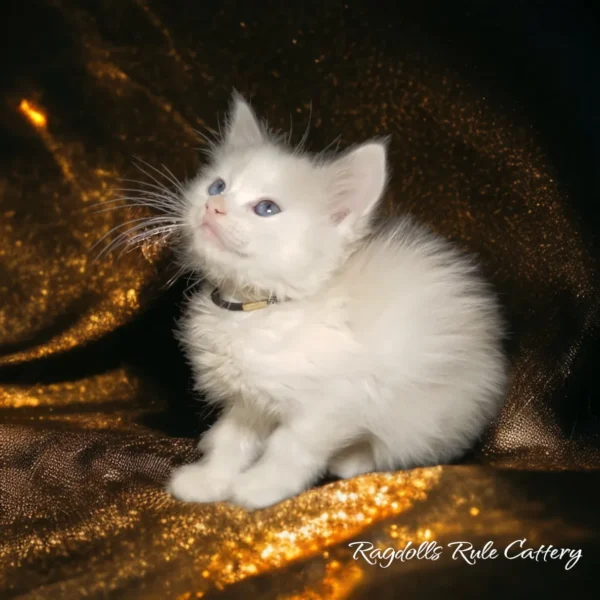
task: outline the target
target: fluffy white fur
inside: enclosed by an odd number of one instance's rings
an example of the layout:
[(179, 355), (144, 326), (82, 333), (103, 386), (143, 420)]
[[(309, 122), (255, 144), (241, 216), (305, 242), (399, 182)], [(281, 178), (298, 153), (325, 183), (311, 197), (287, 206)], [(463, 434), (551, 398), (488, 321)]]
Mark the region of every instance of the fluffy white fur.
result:
[[(205, 275), (211, 284), (192, 298), (179, 333), (196, 373), (198, 389), (224, 409), (218, 421), (199, 443), (205, 457), (199, 462), (176, 469), (168, 486), (173, 495), (185, 501), (206, 502), (227, 500), (249, 508), (265, 507), (301, 492), (326, 471), (346, 479), (366, 472), (435, 464), (456, 458), (471, 446), (497, 414), (505, 395), (506, 365), (501, 349), (502, 325), (495, 296), (481, 278), (475, 265), (447, 242), (406, 218), (375, 230), (371, 221), (386, 184), (386, 149), (383, 143), (369, 142), (331, 160), (295, 152), (278, 143), (261, 127), (250, 107), (238, 96), (234, 100), (226, 137), (213, 151), (211, 164), (186, 188), (185, 243), (187, 263)], [(280, 302), (253, 312), (233, 312), (217, 307), (209, 297), (215, 285), (231, 300), (244, 301), (275, 295)], [(263, 218), (252, 212), (255, 204), (264, 197), (277, 202), (282, 212)], [(206, 189), (219, 177), (227, 184), (221, 196), (209, 196)]]

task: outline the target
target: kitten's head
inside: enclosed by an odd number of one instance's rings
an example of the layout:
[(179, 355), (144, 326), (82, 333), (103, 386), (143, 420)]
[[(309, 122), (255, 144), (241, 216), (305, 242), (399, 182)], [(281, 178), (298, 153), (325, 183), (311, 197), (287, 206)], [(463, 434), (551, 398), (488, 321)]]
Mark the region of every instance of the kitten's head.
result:
[(295, 298), (315, 292), (347, 257), (354, 243), (368, 232), (370, 219), (386, 184), (386, 152), (384, 144), (377, 142), (366, 143), (330, 161), (299, 154), (272, 139), (258, 121), (251, 108), (240, 96), (235, 95), (225, 137), (212, 153), (212, 160), (188, 186), (186, 193), (186, 230), (185, 241), (186, 261), (192, 268), (200, 270), (215, 283), (226, 281), (237, 288), (271, 293), (280, 298)]

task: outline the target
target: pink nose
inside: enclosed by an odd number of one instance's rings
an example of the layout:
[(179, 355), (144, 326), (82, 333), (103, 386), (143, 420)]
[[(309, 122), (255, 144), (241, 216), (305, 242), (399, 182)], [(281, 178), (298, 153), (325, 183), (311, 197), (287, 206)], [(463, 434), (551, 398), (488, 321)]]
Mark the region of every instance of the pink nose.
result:
[(224, 215), (227, 214), (227, 210), (223, 196), (213, 196), (208, 199), (206, 203), (206, 210), (211, 213)]

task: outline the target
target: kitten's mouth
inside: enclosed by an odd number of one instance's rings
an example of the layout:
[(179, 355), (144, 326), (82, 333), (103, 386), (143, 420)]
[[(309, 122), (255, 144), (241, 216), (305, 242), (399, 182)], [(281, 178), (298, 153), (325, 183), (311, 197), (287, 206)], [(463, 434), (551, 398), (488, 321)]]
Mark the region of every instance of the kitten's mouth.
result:
[(218, 231), (218, 226), (210, 221), (205, 220), (200, 224), (200, 229), (204, 232), (207, 237), (216, 241), (225, 249), (224, 243)]
[(219, 249), (230, 252), (242, 257), (246, 257), (249, 256), (236, 248), (234, 243), (230, 240), (227, 237), (221, 230), (218, 224), (211, 219), (205, 216), (200, 224), (199, 228), (202, 232), (204, 237), (214, 243)]

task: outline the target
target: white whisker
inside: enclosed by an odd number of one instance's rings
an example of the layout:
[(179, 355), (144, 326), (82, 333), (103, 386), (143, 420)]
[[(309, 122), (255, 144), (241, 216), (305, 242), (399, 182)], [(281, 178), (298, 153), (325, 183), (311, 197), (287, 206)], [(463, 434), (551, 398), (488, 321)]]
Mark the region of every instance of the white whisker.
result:
[[(173, 217), (163, 216), (158, 216), (154, 217), (145, 217), (131, 220), (120, 224), (114, 227), (102, 236), (90, 249), (90, 251), (94, 250), (101, 242), (120, 229), (133, 225), (133, 227), (129, 227), (126, 231), (122, 232), (111, 242), (96, 256), (95, 260), (110, 252), (119, 241), (125, 239), (133, 233), (151, 226), (158, 225), (162, 228), (167, 227), (174, 229), (180, 229), (180, 222), (174, 221)], [(164, 222), (167, 225), (159, 225)]]
[(170, 227), (164, 226), (166, 227), (156, 228), (148, 232), (144, 232), (135, 236), (128, 237), (128, 232), (124, 232), (116, 238), (104, 248), (97, 258), (110, 253), (123, 247), (123, 250), (119, 256), (120, 256), (126, 251), (130, 251), (136, 247), (140, 246), (143, 242), (152, 237), (159, 235), (163, 235), (163, 241), (172, 233), (176, 230)]
[[(175, 193), (167, 187), (161, 182), (157, 182), (160, 184), (153, 183), (146, 181), (123, 178), (118, 181), (135, 184), (147, 187), (152, 189), (157, 190), (162, 193), (167, 194), (174, 197), (178, 197)], [(146, 190), (136, 188), (135, 192), (136, 191), (142, 193)]]
[(136, 159), (159, 175), (164, 178), (170, 183), (174, 185), (180, 192), (184, 192), (183, 186), (179, 180), (174, 176), (172, 172), (163, 165), (160, 166), (167, 171), (166, 175), (164, 172), (143, 160), (139, 158)]
[(118, 209), (135, 208), (154, 208), (162, 210), (164, 214), (172, 215), (172, 217), (183, 221), (183, 218), (174, 216), (176, 215), (169, 210), (165, 210), (172, 208), (168, 205), (154, 203), (142, 202), (138, 202), (137, 203), (138, 198), (121, 198), (121, 201), (136, 200), (136, 202), (129, 202), (124, 204), (111, 206), (100, 210), (92, 211), (92, 214), (98, 214), (113, 211)]
[(291, 146), (291, 142), (293, 133), (293, 117), (291, 113), (290, 115), (290, 129), (287, 140), (287, 145), (290, 146)]
[[(141, 172), (152, 180), (158, 188), (160, 190), (165, 191), (169, 191), (165, 184), (150, 173), (144, 169), (138, 164), (134, 163), (134, 166)], [(162, 173), (153, 167), (151, 168), (156, 171), (160, 174), (160, 175), (164, 177)], [(145, 164), (142, 160), (141, 163)], [(136, 159), (139, 160), (141, 159)]]
[[(135, 159), (150, 169), (170, 183), (174, 185), (182, 192), (184, 192), (184, 189), (181, 183), (177, 180), (173, 174), (169, 172), (170, 176), (166, 174), (152, 165), (143, 160), (138, 157)], [(137, 165), (135, 166), (143, 172), (144, 172), (150, 177), (158, 184), (161, 183), (151, 175), (147, 173)]]
[(141, 221), (147, 221), (149, 217), (144, 217), (122, 223), (116, 226), (111, 229), (106, 233), (98, 240), (96, 242), (90, 249), (90, 251), (94, 249), (97, 245), (116, 231), (133, 223), (138, 223)]
[(113, 191), (117, 192), (132, 193), (136, 193), (142, 196), (156, 197), (163, 198), (167, 198), (177, 202), (180, 198), (180, 196), (169, 190), (154, 191), (137, 188), (117, 188)]
[(179, 278), (185, 271), (185, 267), (181, 266), (175, 271), (175, 272), (167, 281), (162, 288), (166, 289), (170, 288)]
[(185, 195), (186, 192), (183, 183), (179, 181), (169, 168), (165, 165), (161, 163), (161, 166), (166, 172), (169, 175), (177, 189), (183, 194)]
[(309, 106), (309, 116), (307, 125), (304, 133), (294, 151), (298, 153), (303, 151), (309, 136), (312, 116), (312, 99)]

